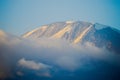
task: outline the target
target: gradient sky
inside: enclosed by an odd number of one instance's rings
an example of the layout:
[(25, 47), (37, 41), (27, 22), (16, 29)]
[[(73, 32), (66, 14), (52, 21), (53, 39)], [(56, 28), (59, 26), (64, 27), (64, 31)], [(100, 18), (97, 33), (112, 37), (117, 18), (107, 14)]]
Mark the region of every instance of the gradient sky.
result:
[(111, 26), (115, 28), (120, 29), (120, 0), (0, 0), (0, 29), (1, 29), (7, 32), (17, 35), (21, 35), (26, 32), (38, 27), (42, 25), (60, 21), (73, 20), (77, 21), (78, 20), (82, 21), (95, 22)]

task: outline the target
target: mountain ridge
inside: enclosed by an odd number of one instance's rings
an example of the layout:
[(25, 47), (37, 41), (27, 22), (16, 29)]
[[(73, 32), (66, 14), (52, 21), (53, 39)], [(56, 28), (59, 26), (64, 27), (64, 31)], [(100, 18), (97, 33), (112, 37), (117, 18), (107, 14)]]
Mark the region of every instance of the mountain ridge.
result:
[[(120, 39), (120, 33), (119, 33), (120, 31), (109, 26), (100, 24), (98, 23), (92, 23), (80, 21), (67, 21), (65, 22), (58, 22), (42, 26), (27, 33), (23, 35), (23, 38), (38, 39), (43, 37), (57, 39), (64, 39), (72, 43), (79, 44), (84, 44), (86, 42), (90, 42), (97, 46), (98, 47), (106, 47), (112, 51), (116, 51), (116, 48), (118, 48), (117, 51), (117, 53), (120, 53), (119, 47), (120, 47), (119, 41)], [(112, 50), (114, 46), (115, 50)], [(103, 43), (105, 44), (102, 44)]]
[[(83, 79), (86, 80), (90, 79), (91, 80), (119, 80), (120, 78), (119, 74), (120, 74), (120, 43), (119, 44), (120, 39), (120, 35), (119, 30), (115, 29), (111, 27), (96, 23), (95, 24), (82, 22), (77, 22), (70, 21), (66, 22), (62, 22), (60, 23), (58, 22), (53, 24), (45, 25), (44, 26), (31, 31), (31, 32), (24, 37), (21, 37), (10, 34), (1, 30), (0, 31), (0, 62), (0, 80), (31, 80), (35, 79), (42, 80), (60, 80), (58, 79), (64, 80), (68, 79), (69, 80), (75, 80), (73, 79), (79, 80)], [(87, 78), (86, 75), (90, 75)]]

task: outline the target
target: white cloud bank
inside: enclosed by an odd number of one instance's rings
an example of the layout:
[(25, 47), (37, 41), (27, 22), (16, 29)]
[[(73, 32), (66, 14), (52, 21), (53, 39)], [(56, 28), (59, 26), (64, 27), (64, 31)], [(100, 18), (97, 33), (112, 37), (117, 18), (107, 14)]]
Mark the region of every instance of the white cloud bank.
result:
[(47, 69), (51, 67), (42, 63), (38, 63), (32, 60), (26, 60), (23, 58), (19, 60), (18, 63), (20, 66), (30, 69), (36, 70)]
[[(99, 48), (95, 46), (88, 42), (85, 43), (87, 44), (81, 45), (72, 44), (64, 40), (54, 39), (50, 39), (44, 38), (37, 40), (33, 40), (22, 39), (18, 41), (16, 41), (16, 38), (10, 38), (10, 41), (9, 38), (4, 38), (7, 39), (6, 42), (2, 43), (2, 45), (0, 45), (0, 52), (1, 50), (0, 59), (0, 68), (1, 68), (0, 72), (6, 74), (4, 73), (8, 74), (8, 67), (9, 69), (9, 73), (11, 74), (10, 72), (13, 67), (13, 64), (15, 67), (17, 62), (21, 68), (22, 67), (33, 70), (37, 71), (44, 70), (42, 73), (37, 72), (39, 73), (36, 74), (42, 76), (44, 72), (44, 75), (49, 76), (48, 72), (50, 71), (49, 69), (52, 65), (53, 72), (57, 72), (57, 70), (55, 69), (69, 71), (69, 72), (73, 72), (81, 69), (81, 70), (85, 69), (86, 70), (90, 70), (98, 68), (98, 69), (103, 67), (100, 66), (104, 66), (103, 63), (107, 64), (120, 66), (120, 55), (112, 53), (103, 48)], [(42, 63), (45, 62), (45, 64)], [(46, 71), (47, 68), (47, 73)], [(1, 44), (1, 40), (0, 42)], [(1, 73), (0, 75), (2, 75)]]

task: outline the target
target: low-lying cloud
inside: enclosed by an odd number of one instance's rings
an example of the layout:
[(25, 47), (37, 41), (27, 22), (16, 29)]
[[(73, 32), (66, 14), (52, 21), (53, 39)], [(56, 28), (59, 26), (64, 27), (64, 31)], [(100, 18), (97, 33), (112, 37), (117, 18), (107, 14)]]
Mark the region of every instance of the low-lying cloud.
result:
[[(34, 71), (35, 75), (42, 76), (44, 75), (53, 77), (58, 76), (77, 76), (78, 78), (78, 73), (80, 74), (82, 74), (77, 71), (91, 71), (91, 72), (95, 70), (97, 72), (92, 72), (94, 73), (98, 73), (100, 74), (101, 75), (102, 73), (99, 73), (99, 71), (100, 69), (101, 71), (103, 70), (103, 75), (107, 73), (104, 70), (108, 69), (106, 67), (106, 66), (112, 68), (110, 67), (114, 68), (114, 66), (120, 67), (120, 63), (119, 65), (120, 59), (120, 55), (116, 54), (110, 52), (104, 48), (99, 48), (93, 45), (92, 43), (88, 42), (82, 45), (82, 44), (77, 45), (75, 44), (70, 43), (64, 40), (56, 39), (40, 38), (42, 39), (35, 40), (21, 39), (23, 38), (18, 39), (16, 43), (16, 38), (11, 39), (8, 43), (9, 38), (5, 38), (8, 39), (5, 43), (4, 41), (4, 45), (0, 40), (0, 43), (3, 45), (0, 45), (0, 52), (1, 50), (0, 59), (1, 59), (0, 64), (0, 75), (2, 75), (8, 75), (4, 77), (12, 76), (8, 74), (11, 74), (13, 70), (15, 73), (12, 74), (14, 74), (19, 72), (20, 75), (20, 69), (22, 72), (22, 68), (24, 68), (29, 69)], [(16, 72), (15, 69), (12, 68), (14, 67), (18, 67), (19, 65), (19, 67)], [(69, 72), (69, 74), (62, 74), (62, 72)], [(90, 73), (86, 72), (86, 76), (87, 75)], [(24, 70), (22, 73), (25, 74)], [(111, 71), (109, 72), (108, 70), (109, 74)], [(2, 77), (0, 76), (0, 77), (1, 79)], [(14, 42), (15, 39), (15, 44)], [(98, 74), (93, 74), (96, 75)]]
[(38, 70), (50, 68), (51, 67), (42, 63), (36, 63), (35, 61), (31, 60), (26, 60), (23, 58), (18, 61), (18, 65), (29, 69)]

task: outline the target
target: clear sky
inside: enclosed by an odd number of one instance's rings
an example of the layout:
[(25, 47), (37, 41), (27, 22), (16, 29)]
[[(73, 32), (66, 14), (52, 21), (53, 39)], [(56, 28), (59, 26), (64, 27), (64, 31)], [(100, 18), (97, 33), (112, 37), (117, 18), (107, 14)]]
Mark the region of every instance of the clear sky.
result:
[(107, 25), (120, 29), (120, 0), (0, 0), (0, 29), (4, 30), (5, 31), (16, 35), (20, 35), (28, 31), (38, 27), (42, 25), (47, 24), (54, 22), (70, 20), (75, 20), (75, 21), (79, 20), (82, 21), (95, 22)]

